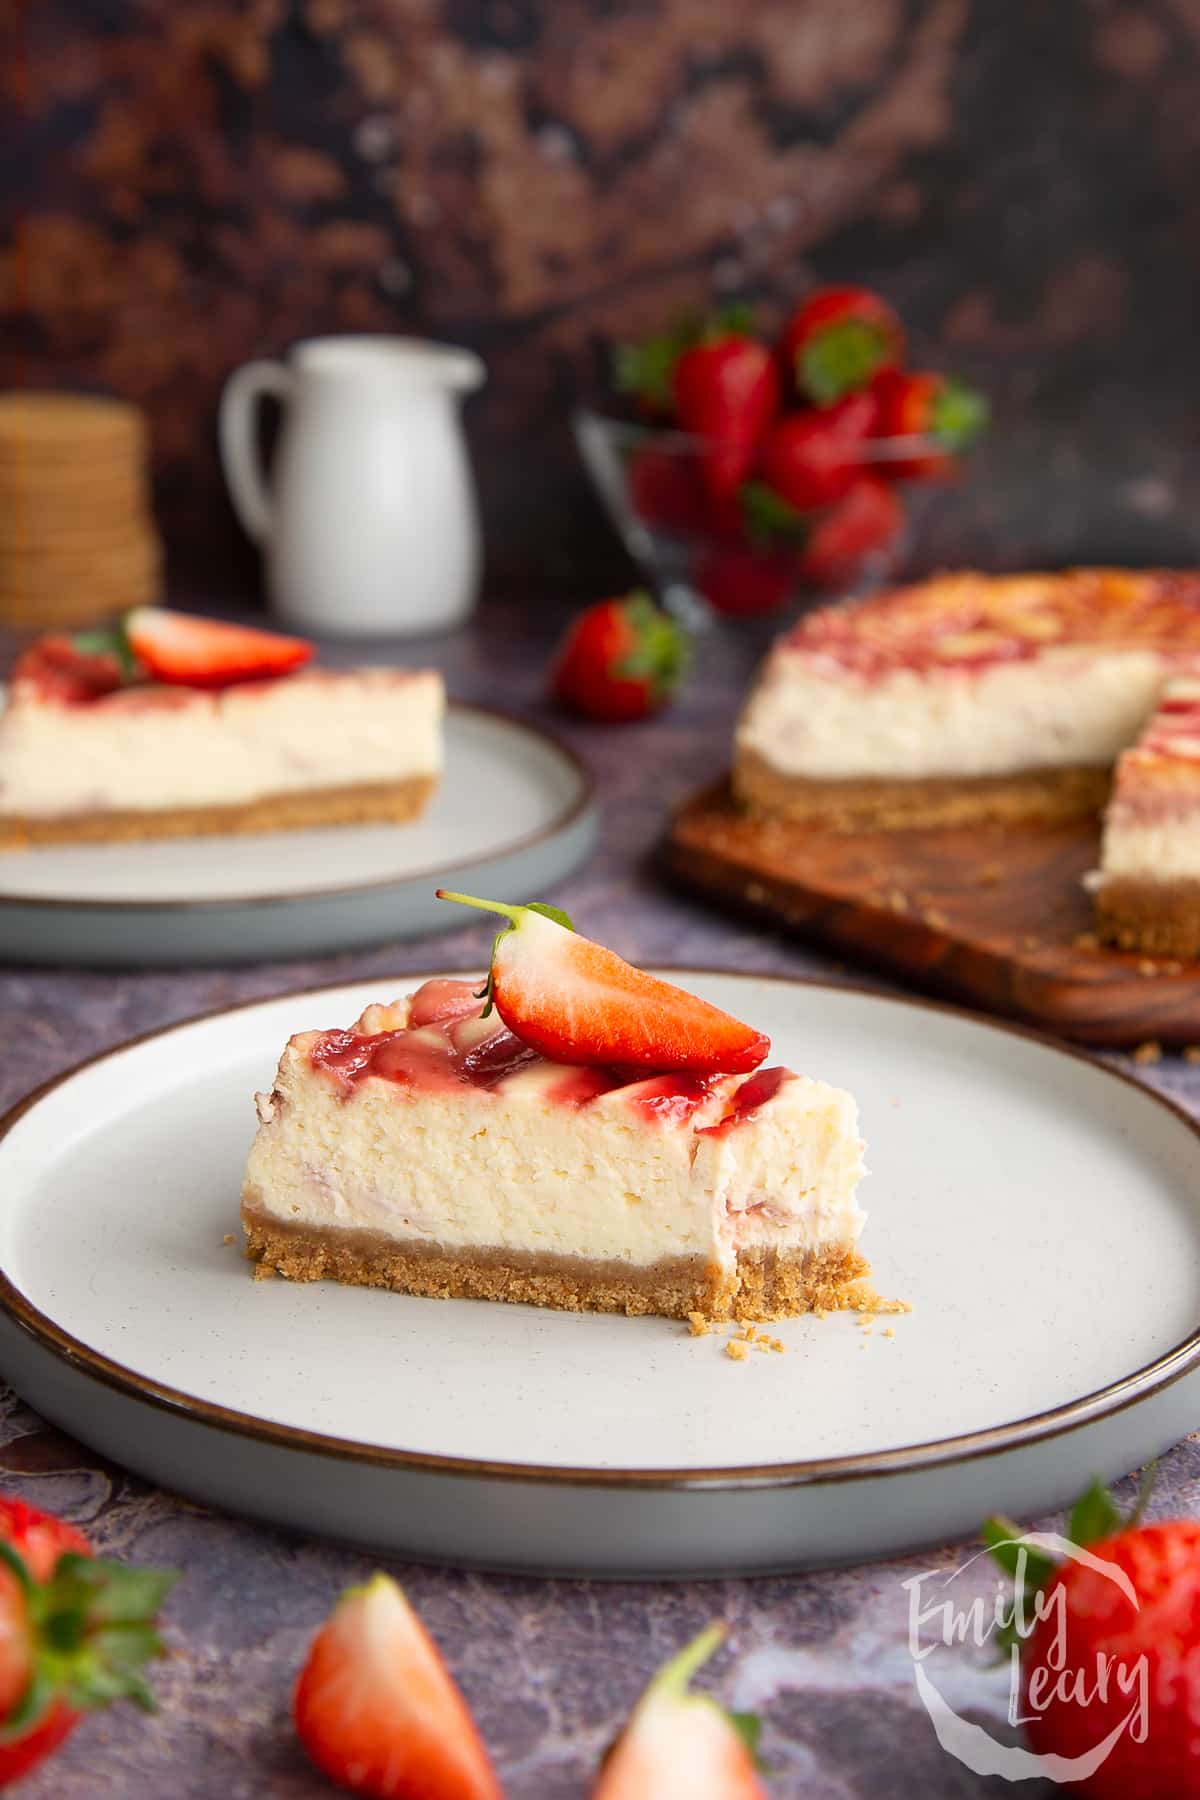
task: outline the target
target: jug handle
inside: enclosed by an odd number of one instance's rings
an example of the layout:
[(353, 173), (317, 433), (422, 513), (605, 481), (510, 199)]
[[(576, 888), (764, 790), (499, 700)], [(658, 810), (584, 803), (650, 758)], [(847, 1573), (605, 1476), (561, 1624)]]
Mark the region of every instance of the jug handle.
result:
[(238, 516), (248, 535), (260, 544), (270, 537), (273, 527), (273, 507), (260, 456), (256, 427), (256, 408), (261, 397), (272, 395), (285, 404), (294, 391), (294, 377), (284, 365), (270, 360), (256, 360), (241, 367), (226, 381), (219, 406), (218, 431), (221, 458), (226, 481)]

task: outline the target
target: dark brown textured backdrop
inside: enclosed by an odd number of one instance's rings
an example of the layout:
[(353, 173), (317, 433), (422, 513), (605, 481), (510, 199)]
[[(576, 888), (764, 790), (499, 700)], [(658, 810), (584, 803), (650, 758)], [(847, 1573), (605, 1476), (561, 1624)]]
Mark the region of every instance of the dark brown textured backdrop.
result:
[(307, 334), (337, 330), (415, 331), (475, 344), (490, 362), (491, 384), (469, 413), (497, 579), (519, 579), (524, 564), (586, 592), (620, 565), (566, 447), (569, 399), (596, 378), (606, 341), (715, 295), (749, 294), (770, 314), (815, 276), (877, 281), (904, 310), (920, 347), (985, 382), (997, 403), (996, 436), (970, 487), (944, 504), (917, 552), (920, 559), (1200, 558), (1200, 0), (290, 0), (17, 0), (0, 66), (4, 111), (0, 180), (5, 235), (0, 381), (100, 386), (140, 401), (153, 417), (160, 500), (178, 586), (219, 574), (244, 583), (253, 569), (222, 494), (212, 428), (219, 385), (234, 365)]

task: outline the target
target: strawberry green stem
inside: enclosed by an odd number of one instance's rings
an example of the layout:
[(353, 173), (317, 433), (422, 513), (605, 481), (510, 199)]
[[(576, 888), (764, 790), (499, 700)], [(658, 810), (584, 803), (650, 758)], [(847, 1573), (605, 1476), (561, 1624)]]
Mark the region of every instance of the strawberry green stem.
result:
[(528, 909), (523, 907), (490, 901), (438, 888), (434, 893), (437, 898), (508, 918), (514, 924), (519, 923), (520, 915)]
[(717, 1622), (708, 1627), (683, 1648), (677, 1655), (656, 1674), (646, 1691), (646, 1697), (666, 1695), (680, 1697), (685, 1694), (693, 1677), (718, 1649), (727, 1635), (725, 1624)]

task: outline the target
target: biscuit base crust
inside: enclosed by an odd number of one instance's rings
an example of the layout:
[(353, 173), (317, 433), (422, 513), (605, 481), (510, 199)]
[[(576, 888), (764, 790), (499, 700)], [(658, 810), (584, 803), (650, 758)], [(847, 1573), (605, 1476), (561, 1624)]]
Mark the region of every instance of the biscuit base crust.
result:
[(967, 778), (815, 780), (787, 775), (775, 768), (757, 752), (745, 751), (738, 754), (733, 777), (734, 796), (747, 811), (832, 831), (919, 829), (962, 826), (976, 823), (1039, 820), (1055, 823), (1092, 815), (1107, 802), (1111, 780), (1109, 769), (1082, 767), (1028, 771), (1009, 776)]
[(421, 814), (438, 784), (437, 775), (421, 774), (394, 781), (362, 783), (264, 796), (245, 803), (148, 809), (116, 809), (42, 818), (0, 814), (0, 850), (57, 844), (115, 842), (222, 834), (261, 833), (333, 825), (378, 822), (405, 823)]
[(1200, 880), (1158, 881), (1150, 878), (1123, 876), (1107, 878), (1095, 895), (1096, 929), (1102, 941), (1120, 949), (1189, 960), (1200, 957)]
[(526, 1255), (499, 1248), (459, 1249), (362, 1230), (294, 1226), (270, 1217), (250, 1202), (242, 1210), (247, 1257), (256, 1264), (256, 1278), (276, 1274), (295, 1281), (335, 1280), (432, 1298), (475, 1299), (530, 1304), (561, 1310), (619, 1312), (630, 1316), (653, 1314), (684, 1320), (694, 1313), (710, 1319), (764, 1320), (808, 1312), (853, 1309), (863, 1303), (869, 1267), (851, 1243), (808, 1252), (764, 1250), (740, 1251), (733, 1271), (699, 1257), (668, 1257), (644, 1267), (563, 1255)]

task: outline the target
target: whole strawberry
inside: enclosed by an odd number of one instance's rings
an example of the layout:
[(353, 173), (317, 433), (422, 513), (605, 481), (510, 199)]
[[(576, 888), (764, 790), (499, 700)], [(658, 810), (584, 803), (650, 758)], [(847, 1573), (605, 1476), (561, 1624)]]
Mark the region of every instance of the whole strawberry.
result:
[(895, 312), (878, 294), (859, 286), (842, 285), (818, 289), (795, 309), (780, 339), (780, 356), (788, 379), (802, 397), (820, 406), (828, 406), (851, 392), (867, 387), (878, 372), (902, 364), (905, 345), (903, 327)]
[(780, 407), (780, 386), (777, 365), (770, 350), (740, 329), (719, 327), (683, 353), (675, 367), (673, 381), (675, 416), (682, 430), (706, 441), (701, 456), (701, 471), (708, 493), (717, 500), (734, 494), (751, 469), (759, 442)]
[(876, 378), (873, 390), (879, 412), (878, 432), (881, 437), (921, 437), (931, 440), (931, 448), (913, 456), (890, 460), (883, 469), (894, 478), (939, 479), (956, 472), (957, 457), (980, 437), (988, 423), (988, 404), (983, 395), (960, 382), (936, 372), (905, 373), (889, 369)]
[(722, 1642), (724, 1630), (714, 1625), (695, 1639), (653, 1678), (603, 1765), (591, 1800), (703, 1800), (766, 1800), (766, 1791), (757, 1772), (755, 1756), (757, 1721), (742, 1715), (730, 1715), (709, 1697), (688, 1692), (689, 1680)]
[(898, 542), (904, 526), (904, 508), (896, 492), (884, 482), (872, 475), (859, 475), (844, 497), (814, 522), (799, 558), (800, 573), (812, 585), (827, 589), (852, 586), (860, 578), (868, 564), (885, 558)]
[(781, 498), (800, 512), (822, 507), (843, 497), (861, 472), (865, 445), (878, 424), (878, 403), (872, 390), (852, 393), (826, 408), (794, 412), (775, 424), (762, 445), (758, 461), (762, 480)]
[[(1097, 1767), (1075, 1785), (1092, 1800), (1198, 1800), (1200, 1780), (1200, 1521), (1188, 1519), (1147, 1525), (1126, 1525), (1104, 1490), (1095, 1485), (1076, 1507), (1066, 1535), (1087, 1554), (1055, 1564), (1045, 1557), (1027, 1558), (1037, 1595), (1024, 1595), (1024, 1616), (1035, 1621), (1020, 1650), (1021, 1715), (1034, 1752), (1074, 1760), (1092, 1756), (1110, 1735), (1113, 1741)], [(1003, 1565), (1011, 1568), (1010, 1547), (1021, 1535), (1009, 1521), (993, 1520), (984, 1529)]]
[(572, 622), (553, 659), (550, 676), (551, 693), (562, 705), (591, 719), (612, 723), (633, 722), (655, 714), (671, 700), (687, 664), (687, 642), (679, 626), (642, 591), (604, 601), (589, 607)]
[(501, 1787), (464, 1701), (433, 1642), (396, 1582), (378, 1573), (365, 1586), (347, 1590), (313, 1640), (295, 1690), (293, 1706), (297, 1735), (310, 1758), (326, 1776), (351, 1792), (377, 1800), (503, 1800)]
[(752, 617), (772, 612), (783, 606), (794, 590), (798, 573), (795, 555), (788, 550), (768, 551), (734, 545), (729, 547), (719, 546), (707, 552), (698, 560), (694, 575), (696, 588), (714, 611), (727, 617)]
[(628, 468), (628, 487), (631, 509), (642, 522), (665, 531), (689, 533), (704, 529), (708, 522), (709, 505), (694, 458), (673, 448), (650, 442), (639, 447), (630, 460)]
[(19, 1500), (0, 1498), (0, 1787), (28, 1773), (62, 1743), (86, 1710), (126, 1697), (150, 1711), (155, 1703), (140, 1671), (143, 1664), (162, 1652), (154, 1620), (175, 1575), (93, 1558), (87, 1540), (70, 1525)]

